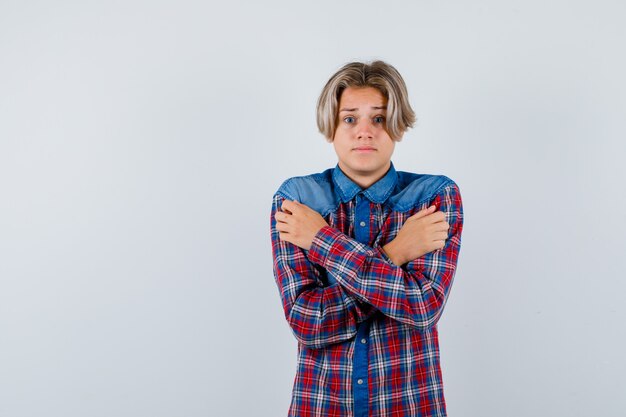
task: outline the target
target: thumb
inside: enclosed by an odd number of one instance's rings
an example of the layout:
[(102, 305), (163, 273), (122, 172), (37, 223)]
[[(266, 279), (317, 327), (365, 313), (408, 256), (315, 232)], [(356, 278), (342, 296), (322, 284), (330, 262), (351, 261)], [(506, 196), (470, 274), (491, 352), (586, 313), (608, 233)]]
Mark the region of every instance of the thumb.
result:
[(436, 206), (435, 205), (431, 205), (425, 209), (422, 209), (412, 216), (414, 218), (419, 218), (423, 217), (432, 213), (436, 210)]

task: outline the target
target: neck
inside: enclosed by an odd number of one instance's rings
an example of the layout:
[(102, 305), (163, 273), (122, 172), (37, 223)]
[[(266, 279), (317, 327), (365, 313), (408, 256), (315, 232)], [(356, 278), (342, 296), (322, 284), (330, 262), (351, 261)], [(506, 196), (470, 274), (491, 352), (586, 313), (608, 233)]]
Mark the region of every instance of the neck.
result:
[(372, 173), (361, 173), (358, 171), (352, 171), (346, 168), (339, 161), (339, 166), (342, 172), (356, 184), (360, 186), (363, 189), (367, 189), (372, 185), (385, 176), (389, 169), (391, 164), (389, 163), (382, 169), (376, 172)]

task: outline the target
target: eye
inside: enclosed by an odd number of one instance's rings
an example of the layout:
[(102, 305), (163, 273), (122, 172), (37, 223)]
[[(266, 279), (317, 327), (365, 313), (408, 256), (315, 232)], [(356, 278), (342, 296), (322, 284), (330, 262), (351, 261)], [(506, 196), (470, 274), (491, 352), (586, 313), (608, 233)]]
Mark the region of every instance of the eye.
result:
[(381, 115), (374, 117), (374, 123), (380, 124), (384, 123), (385, 119), (384, 116), (379, 116)]
[(351, 124), (355, 122), (357, 120), (352, 116), (348, 116), (344, 118), (344, 122)]

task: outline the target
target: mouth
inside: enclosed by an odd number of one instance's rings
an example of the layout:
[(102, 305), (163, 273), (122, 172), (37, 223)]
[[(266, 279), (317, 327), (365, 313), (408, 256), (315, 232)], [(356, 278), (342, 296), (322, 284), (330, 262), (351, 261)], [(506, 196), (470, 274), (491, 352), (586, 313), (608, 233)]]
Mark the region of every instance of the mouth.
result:
[(376, 151), (376, 148), (368, 146), (363, 146), (359, 147), (353, 148), (354, 151), (361, 152), (372, 152)]

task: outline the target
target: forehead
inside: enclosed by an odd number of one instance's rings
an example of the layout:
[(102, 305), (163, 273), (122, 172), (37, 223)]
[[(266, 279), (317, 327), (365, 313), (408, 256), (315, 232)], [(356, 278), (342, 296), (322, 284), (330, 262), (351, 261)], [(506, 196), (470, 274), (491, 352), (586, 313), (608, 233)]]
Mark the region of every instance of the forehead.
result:
[(340, 109), (345, 108), (358, 108), (367, 106), (368, 107), (379, 107), (387, 104), (387, 100), (378, 89), (371, 87), (347, 87), (342, 93), (339, 102)]

